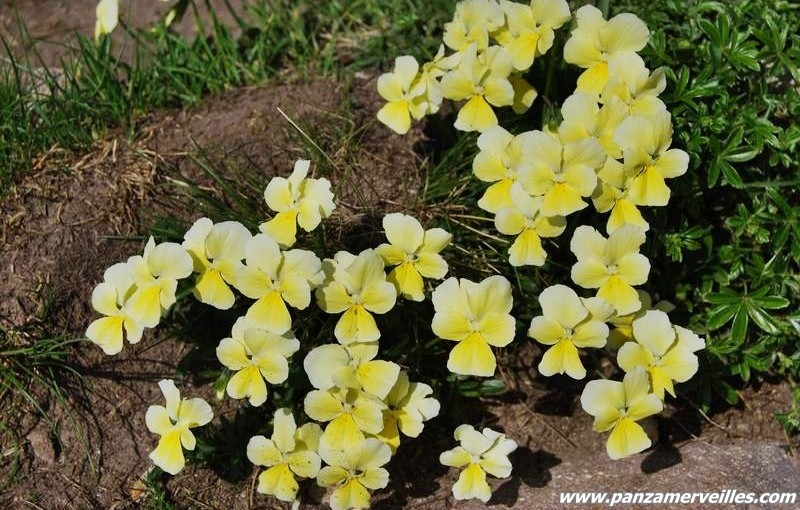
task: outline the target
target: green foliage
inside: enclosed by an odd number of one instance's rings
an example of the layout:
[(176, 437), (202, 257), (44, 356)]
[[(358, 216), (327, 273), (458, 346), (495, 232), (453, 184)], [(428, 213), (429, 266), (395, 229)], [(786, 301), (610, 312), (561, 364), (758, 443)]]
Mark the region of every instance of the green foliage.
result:
[(676, 143), (691, 155), (691, 168), (673, 195), (671, 206), (685, 214), (662, 219), (666, 231), (663, 275), (679, 271), (682, 290), (676, 296), (678, 305), (692, 315), (692, 325), (707, 332), (708, 354), (717, 370), (704, 373), (708, 378), (735, 376), (745, 382), (765, 372), (798, 375), (800, 351), (796, 311), (800, 305), (800, 209), (800, 180), (798, 170), (800, 132), (796, 120), (800, 112), (800, 94), (796, 85), (800, 75), (800, 8), (791, 2), (752, 0), (729, 4), (709, 1), (688, 5), (684, 2), (668, 1), (656, 9), (636, 9), (636, 4), (629, 6), (655, 30), (642, 57), (653, 67), (669, 65), (665, 102), (674, 116)]

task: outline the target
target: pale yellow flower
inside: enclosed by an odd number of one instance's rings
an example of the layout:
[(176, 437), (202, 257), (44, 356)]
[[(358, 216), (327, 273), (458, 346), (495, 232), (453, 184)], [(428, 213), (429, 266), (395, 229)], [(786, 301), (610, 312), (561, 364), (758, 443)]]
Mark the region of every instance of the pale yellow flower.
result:
[(331, 190), (331, 183), (325, 178), (318, 179), (307, 177), (311, 162), (307, 160), (298, 160), (295, 164), (293, 172), (288, 178), (274, 177), (268, 184), (264, 192), (264, 198), (269, 208), (278, 213), (271, 219), (258, 227), (263, 233), (271, 235), (283, 248), (291, 247), (296, 241), (297, 224), (306, 232), (311, 232), (320, 224), (321, 220), (330, 216), (335, 207), (333, 194)]
[(96, 286), (93, 291), (91, 301), (93, 308), (105, 316), (92, 322), (87, 329), (86, 337), (101, 348), (105, 354), (111, 355), (119, 353), (123, 347), (123, 339), (126, 334), (129, 343), (134, 344), (140, 341), (144, 328), (127, 312), (126, 303), (136, 288), (125, 263), (118, 263), (108, 268), (104, 274), (104, 281)]
[(495, 225), (498, 231), (507, 235), (516, 235), (515, 239), (509, 250), (509, 263), (516, 267), (527, 265), (540, 266), (544, 264), (547, 255), (541, 243), (541, 237), (557, 237), (565, 230), (566, 224), (565, 218), (561, 216), (547, 217), (540, 212), (543, 202), (543, 197), (532, 197), (525, 192), (519, 183), (515, 183), (510, 189), (511, 201), (510, 206), (500, 209), (497, 213), (495, 220)]
[(333, 510), (357, 510), (369, 508), (370, 490), (385, 488), (389, 480), (389, 472), (381, 466), (388, 463), (391, 457), (390, 448), (375, 438), (369, 438), (349, 447), (329, 447), (321, 443), (319, 453), (327, 465), (321, 469), (317, 476), (317, 481), (320, 486), (335, 488), (331, 495), (329, 504)]
[(610, 328), (601, 320), (597, 320), (574, 291), (568, 287), (559, 284), (548, 287), (541, 292), (539, 300), (543, 315), (533, 318), (527, 335), (549, 347), (545, 352), (538, 367), (539, 372), (545, 376), (551, 376), (557, 373), (566, 374), (575, 379), (583, 379), (586, 375), (586, 371), (581, 362), (578, 349), (590, 347), (599, 348), (606, 344)]
[(647, 374), (641, 367), (626, 374), (622, 382), (607, 380), (596, 380), (588, 382), (580, 398), (581, 405), (586, 412), (594, 417), (593, 430), (600, 432), (611, 430), (606, 446), (609, 457), (615, 460), (643, 451), (653, 444), (637, 421), (660, 412), (664, 405), (659, 397), (650, 392), (650, 385)]
[(128, 271), (132, 278), (136, 287), (135, 291), (126, 302), (126, 309), (131, 318), (144, 327), (152, 328), (157, 325), (163, 312), (174, 304), (176, 299), (177, 280), (187, 277), (192, 273), (193, 265), (192, 258), (183, 247), (175, 243), (162, 243), (157, 245), (151, 236), (146, 244), (143, 255), (130, 257), (127, 262)]
[(394, 453), (400, 443), (400, 432), (409, 437), (418, 437), (422, 430), (426, 421), (437, 416), (440, 410), (440, 403), (434, 398), (430, 396), (434, 390), (426, 384), (418, 382), (410, 383), (407, 372), (401, 371), (394, 386), (384, 399), (387, 408), (383, 412), (383, 429), (377, 436), (380, 440), (389, 445)]
[(570, 10), (566, 0), (533, 0), (527, 5), (506, 0), (501, 0), (501, 6), (506, 15), (507, 31), (500, 40), (510, 54), (514, 68), (521, 71), (529, 69), (533, 63), (535, 56), (545, 54), (553, 44), (554, 36), (554, 29), (560, 28), (570, 17)]
[(596, 172), (604, 163), (606, 156), (600, 143), (595, 138), (587, 138), (574, 142), (564, 143), (556, 136), (540, 131), (533, 131), (529, 149), (535, 156), (532, 166), (519, 176), (519, 181), (527, 192), (533, 196), (543, 196), (543, 201), (540, 211), (544, 216), (565, 216), (589, 206), (581, 197), (589, 197), (595, 189), (597, 182)]
[(634, 15), (629, 13), (618, 14), (606, 22), (601, 11), (592, 5), (585, 5), (576, 11), (577, 24), (564, 48), (564, 59), (568, 62), (586, 69), (578, 79), (577, 90), (583, 92), (599, 95), (609, 79), (609, 62), (616, 58), (640, 51), (647, 43), (650, 34), (647, 25)]
[(267, 387), (265, 380), (274, 385), (282, 383), (287, 379), (289, 372), (287, 359), (299, 349), (299, 341), (288, 331), (280, 335), (253, 327), (245, 317), (239, 319), (233, 328), (231, 337), (222, 340), (216, 350), (217, 357), (222, 364), (234, 372), (226, 387), (227, 394), (234, 399), (248, 398), (251, 406), (261, 406), (267, 399)]
[(455, 124), (456, 128), (463, 131), (485, 131), (499, 123), (491, 105), (498, 107), (511, 106), (514, 102), (514, 88), (508, 79), (512, 70), (511, 58), (501, 46), (491, 46), (478, 55), (476, 45), (470, 45), (463, 53), (457, 67), (442, 77), (441, 84), (444, 97), (458, 101), (465, 100), (466, 102), (460, 109)]
[(165, 380), (159, 381), (159, 386), (166, 400), (166, 407), (158, 405), (152, 405), (148, 408), (145, 419), (148, 430), (161, 436), (156, 449), (149, 454), (149, 458), (162, 470), (173, 475), (178, 473), (185, 465), (183, 449), (194, 450), (197, 441), (190, 429), (209, 423), (213, 417), (212, 409), (207, 402), (200, 398), (181, 399), (179, 391), (172, 380)]
[(385, 403), (373, 395), (357, 389), (332, 387), (326, 390), (314, 390), (308, 393), (304, 400), (304, 410), (309, 417), (320, 422), (329, 422), (320, 439), (321, 443), (341, 448), (350, 448), (364, 441), (365, 434), (379, 434), (383, 428), (383, 412), (386, 407)]
[(654, 116), (667, 109), (658, 96), (666, 87), (666, 81), (665, 68), (660, 68), (651, 73), (646, 67), (641, 57), (635, 53), (627, 53), (617, 57), (609, 62), (609, 79), (602, 91), (600, 98), (601, 102), (607, 104), (616, 98), (624, 104), (629, 115)]
[(257, 234), (245, 245), (246, 265), (239, 269), (236, 279), (239, 290), (248, 297), (256, 300), (249, 308), (246, 316), (255, 326), (279, 335), (291, 329), (291, 318), (286, 304), (301, 310), (310, 305), (312, 288), (320, 284), (324, 276), (321, 270), (321, 261), (311, 251), (296, 249), (282, 251), (274, 239), (264, 234)]
[(680, 149), (670, 149), (673, 134), (670, 113), (664, 110), (651, 117), (631, 116), (624, 120), (616, 130), (615, 141), (623, 151), (625, 176), (628, 180), (625, 185), (631, 202), (637, 205), (652, 206), (665, 206), (670, 198), (670, 191), (665, 182), (665, 178), (679, 177), (687, 171), (689, 160), (688, 154)]
[(514, 93), (514, 99), (511, 106), (514, 113), (521, 115), (528, 111), (538, 96), (538, 92), (529, 81), (523, 78), (522, 74), (517, 72), (510, 75), (508, 79), (512, 86)]
[(413, 56), (402, 56), (396, 58), (393, 72), (384, 74), (379, 77), (377, 85), (379, 94), (388, 102), (377, 112), (377, 119), (399, 134), (406, 134), (410, 128), (412, 117), (417, 120), (422, 119), (429, 109), (426, 99), (426, 82), (418, 80), (419, 65)]
[(119, 0), (101, 0), (96, 7), (95, 40), (99, 40), (101, 36), (110, 34), (117, 27), (119, 16)]
[(335, 387), (346, 388), (352, 388), (365, 391), (380, 399), (384, 399), (396, 382), (400, 371), (400, 366), (393, 362), (374, 359), (378, 353), (378, 342), (352, 343), (344, 346), (337, 344), (328, 344), (317, 347), (310, 351), (304, 360), (303, 365), (311, 383), (316, 389), (327, 390)]
[(498, 478), (508, 478), (511, 474), (512, 466), (507, 456), (518, 447), (516, 442), (504, 434), (485, 427), (482, 432), (475, 430), (473, 426), (464, 424), (456, 428), (454, 435), (460, 446), (444, 452), (440, 456), (440, 461), (443, 465), (460, 468), (467, 466), (460, 474), (458, 480), (451, 489), (456, 500), (462, 500), (476, 498), (485, 503), (491, 498), (491, 489), (486, 480), (486, 472)]
[(308, 423), (298, 428), (290, 409), (282, 408), (275, 411), (273, 423), (273, 432), (270, 439), (260, 435), (251, 437), (247, 446), (247, 458), (255, 465), (267, 467), (258, 477), (259, 482), (256, 490), (260, 493), (273, 495), (283, 501), (290, 502), (296, 499), (299, 487), (296, 476), (302, 479), (316, 477), (321, 467), (321, 461), (317, 451), (321, 429), (318, 424)]
[(637, 293), (633, 286), (646, 283), (650, 268), (649, 260), (638, 251), (645, 239), (644, 230), (634, 225), (626, 225), (616, 230), (606, 239), (594, 228), (583, 225), (576, 229), (569, 247), (578, 260), (571, 270), (572, 280), (582, 287), (591, 289), (598, 288), (597, 296), (604, 299), (616, 309), (618, 314), (622, 315), (638, 310), (641, 306)]
[(444, 24), (443, 42), (450, 48), (459, 52), (465, 50), (471, 45), (475, 45), (478, 51), (488, 48), (489, 42), (489, 33), (503, 26), (505, 19), (503, 11), (495, 0), (461, 0), (456, 6), (453, 20)]
[(183, 245), (192, 258), (194, 265), (194, 272), (198, 273), (193, 291), (194, 295), (199, 301), (221, 309), (230, 309), (235, 301), (235, 297), (229, 285), (236, 285), (236, 276), (243, 266), (242, 261), (246, 256), (245, 249), (252, 236), (245, 226), (237, 222), (229, 221), (214, 224), (209, 218), (199, 218), (185, 234)]
[(608, 158), (604, 166), (598, 172), (598, 186), (592, 196), (592, 200), (596, 210), (601, 213), (610, 212), (606, 225), (606, 231), (610, 234), (619, 228), (627, 224), (636, 225), (645, 231), (649, 230), (649, 224), (643, 217), (637, 206), (629, 197), (629, 191), (627, 187), (631, 181), (625, 174), (625, 169), (622, 163), (614, 159)]
[(649, 375), (654, 394), (663, 400), (665, 392), (675, 397), (673, 382), (686, 382), (698, 371), (698, 357), (693, 353), (706, 347), (704, 340), (689, 330), (671, 324), (666, 313), (658, 310), (650, 310), (632, 322), (632, 331), (635, 342), (627, 342), (620, 347), (617, 358), (619, 366), (627, 372), (637, 367), (643, 367)]
[(344, 251), (337, 253), (333, 259), (326, 259), (324, 267), (326, 278), (325, 282), (316, 292), (317, 302), (321, 309), (327, 313), (336, 314), (344, 312), (336, 324), (334, 333), (338, 341), (343, 344), (355, 342), (372, 342), (380, 339), (380, 333), (372, 313), (383, 314), (394, 308), (396, 300), (396, 291), (394, 285), (386, 280), (383, 258), (371, 249), (362, 251), (357, 257)]
[(424, 297), (423, 278), (441, 279), (446, 275), (448, 268), (446, 261), (439, 253), (449, 244), (452, 237), (449, 233), (440, 228), (424, 230), (419, 221), (408, 215), (397, 213), (391, 213), (383, 217), (383, 227), (389, 244), (383, 243), (375, 249), (387, 266), (395, 266), (387, 277), (388, 281), (395, 285), (398, 294), (413, 301), (422, 301)]
[(596, 138), (609, 158), (622, 158), (622, 152), (614, 140), (614, 133), (623, 120), (628, 116), (627, 109), (621, 100), (610, 100), (600, 108), (595, 96), (581, 92), (577, 92), (565, 99), (561, 109), (563, 120), (558, 129), (559, 139), (565, 144), (579, 141), (586, 138)]
[(510, 314), (513, 305), (510, 282), (502, 276), (496, 275), (477, 283), (464, 279), (449, 278), (435, 289), (431, 298), (435, 311), (432, 323), (433, 332), (442, 339), (456, 341), (457, 345), (450, 352), (447, 367), (453, 373), (465, 375), (492, 376), (496, 367), (496, 359), (489, 345), (503, 347), (507, 345), (515, 338), (515, 320)]
[(619, 349), (624, 343), (634, 341), (633, 335), (632, 322), (641, 317), (649, 310), (659, 310), (666, 313), (672, 312), (676, 307), (668, 301), (664, 300), (653, 303), (652, 298), (646, 291), (638, 290), (639, 299), (642, 304), (641, 308), (634, 312), (622, 315), (614, 315), (608, 319), (611, 329), (608, 342), (607, 347), (615, 351)]
[(512, 206), (511, 187), (518, 179), (519, 174), (532, 166), (535, 155), (531, 149), (533, 138), (533, 132), (526, 132), (515, 136), (500, 126), (495, 126), (483, 132), (478, 138), (477, 143), (480, 151), (473, 160), (472, 168), (474, 174), (480, 181), (493, 183), (484, 193), (477, 203), (480, 208), (491, 213), (496, 213), (503, 207)]

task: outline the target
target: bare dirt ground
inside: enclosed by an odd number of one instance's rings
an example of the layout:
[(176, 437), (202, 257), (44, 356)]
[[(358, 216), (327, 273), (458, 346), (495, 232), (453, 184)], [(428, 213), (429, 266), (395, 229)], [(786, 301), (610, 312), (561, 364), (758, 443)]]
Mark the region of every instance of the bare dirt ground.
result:
[[(330, 219), (331, 231), (355, 246), (379, 231), (378, 216), (391, 211), (419, 213), (424, 177), (415, 143), (424, 137), (419, 129), (406, 137), (395, 136), (373, 119), (379, 106), (374, 75), (362, 75), (347, 83), (321, 79), (234, 90), (189, 109), (157, 112), (144, 119), (132, 140), (117, 132), (103, 138), (85, 155), (66, 154), (56, 148), (41, 156), (0, 205), (2, 251), (0, 255), (0, 324), (3, 329), (25, 329), (33, 325), (51, 333), (79, 339), (94, 316), (89, 304), (90, 293), (106, 267), (142, 250), (140, 237), (162, 215), (189, 222), (200, 216), (190, 201), (177, 200), (176, 178), (210, 185), (194, 158), (205, 158), (221, 171), (246, 172), (262, 184), (275, 174), (287, 175), (296, 158), (308, 157), (309, 147), (277, 110), (279, 106), (323, 147), (331, 160), (331, 181), (341, 189), (338, 212)], [(706, 420), (690, 409), (672, 407), (647, 425), (657, 446), (625, 461), (610, 461), (605, 454), (605, 437), (591, 431), (591, 419), (577, 403), (580, 387), (564, 379), (541, 380), (534, 370), (541, 352), (529, 343), (502, 359), (502, 376), (510, 391), (498, 397), (454, 404), (475, 423), (503, 430), (521, 445), (512, 456), (515, 471), (509, 480), (494, 480), (495, 493), (488, 507), (526, 509), (565, 508), (558, 500), (561, 491), (660, 491), (709, 492), (733, 489), (745, 492), (794, 492), (800, 485), (800, 475), (794, 455), (795, 442), (785, 435), (773, 415), (789, 408), (792, 397), (785, 383), (771, 383), (743, 390), (741, 406), (717, 410)], [(144, 509), (153, 499), (140, 483), (152, 467), (147, 455), (156, 442), (143, 423), (146, 406), (162, 401), (156, 383), (190, 362), (197, 346), (160, 330), (147, 332), (141, 343), (109, 358), (88, 342), (75, 350), (70, 360), (85, 375), (82, 381), (65, 377), (66, 404), (41, 396), (57, 423), (56, 433), (32, 410), (4, 399), (2, 408), (12, 412), (17, 431), (0, 431), (0, 509)], [(404, 445), (390, 466), (392, 482), (375, 496), (375, 508), (468, 509), (487, 507), (479, 502), (455, 502), (449, 490), (458, 473), (438, 465), (436, 453), (453, 447), (447, 416), (432, 421), (421, 437)], [(163, 479), (167, 493), (180, 509), (265, 509), (289, 507), (254, 491), (256, 472), (250, 465), (220, 470), (219, 465), (191, 464), (177, 476)], [(16, 3), (31, 24), (31, 32), (52, 39), (77, 31), (92, 32), (94, 1), (33, 1)], [(186, 393), (208, 399), (215, 407), (214, 431), (225, 432), (222, 420), (236, 421), (236, 402), (216, 400), (206, 379), (188, 375), (181, 386)], [(324, 493), (310, 487), (303, 495), (311, 508), (322, 508)], [(228, 440), (242, 448), (245, 443), (229, 422)], [(0, 26), (9, 27), (6, 3), (0, 9)], [(155, 11), (140, 11), (137, 20), (154, 19)], [(761, 507), (753, 504), (747, 508), (794, 508), (798, 505)], [(607, 505), (583, 505), (578, 508), (603, 508)], [(712, 508), (746, 508), (719, 505)]]
[[(76, 33), (92, 39), (94, 32), (96, 0), (5, 0), (0, 3), (0, 29), (15, 57), (30, 61), (33, 67), (60, 68), (62, 60), (76, 45)], [(174, 3), (154, 0), (120, 0), (120, 22), (128, 27), (145, 28), (160, 20)], [(233, 17), (224, 0), (211, 0), (210, 4), (222, 22), (236, 30)], [(173, 27), (180, 35), (192, 36), (197, 32), (190, 12)], [(122, 28), (118, 28), (113, 35), (115, 47), (124, 53), (132, 48), (130, 39)], [(245, 2), (241, 0), (228, 0), (229, 4), (237, 15), (243, 14)], [(198, 13), (202, 19), (208, 20), (208, 11), (203, 2), (198, 2)], [(24, 20), (24, 30), (19, 20)]]

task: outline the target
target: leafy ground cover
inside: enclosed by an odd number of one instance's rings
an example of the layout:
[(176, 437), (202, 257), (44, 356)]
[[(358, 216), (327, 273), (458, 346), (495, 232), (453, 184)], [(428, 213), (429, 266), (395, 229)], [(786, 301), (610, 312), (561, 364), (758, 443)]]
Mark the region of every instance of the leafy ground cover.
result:
[[(176, 310), (176, 327), (117, 358), (104, 358), (93, 348), (63, 343), (81, 335), (90, 319), (88, 293), (104, 268), (139, 249), (141, 236), (151, 231), (167, 239), (204, 212), (219, 220), (263, 212), (260, 188), (269, 176), (284, 173), (295, 159), (310, 154), (328, 169), (344, 205), (330, 225), (335, 239), (355, 249), (380, 236), (380, 214), (404, 210), (455, 231), (460, 275), (504, 265), (505, 244), (479, 234), (484, 223), (471, 217), (467, 206), (480, 192), (468, 176), (475, 140), (446, 128), (453, 118), (434, 119), (407, 138), (395, 137), (373, 120), (380, 103), (374, 91), (376, 73), (400, 53), (432, 54), (436, 30), (450, 14), (451, 5), (332, 3), (317, 11), (270, 2), (248, 13), (255, 32), (231, 16), (214, 28), (212, 37), (191, 42), (166, 33), (153, 35), (155, 58), (121, 67), (90, 44), (80, 50), (77, 67), (43, 75), (46, 96), (37, 96), (13, 66), (3, 66), (1, 138), (6, 187), (2, 204), (5, 284), (0, 288), (3, 372), (18, 378), (5, 387), (27, 389), (28, 401), (5, 389), (2, 397), (12, 411), (2, 430), (2, 469), (9, 474), (3, 502), (12, 507), (183, 508), (207, 507), (270, 508), (274, 503), (253, 492), (254, 472), (236, 445), (238, 437), (265, 428), (253, 415), (230, 406), (206, 438), (219, 449), (198, 453), (198, 464), (171, 480), (150, 472), (146, 457), (154, 439), (143, 427), (143, 409), (159, 399), (153, 381), (178, 374), (211, 401), (209, 346), (225, 328), (213, 313), (196, 319)], [(751, 2), (731, 6), (701, 1), (687, 10), (682, 2), (666, 2), (659, 10), (614, 3), (612, 11), (633, 10), (657, 29), (645, 54), (649, 65), (670, 64), (667, 102), (675, 114), (679, 144), (692, 155), (691, 175), (673, 195), (675, 213), (653, 219), (668, 235), (653, 246), (663, 286), (656, 294), (679, 305), (679, 313), (709, 340), (699, 384), (683, 388), (669, 416), (655, 423), (660, 445), (646, 457), (623, 468), (634, 485), (658, 490), (686, 473), (705, 473), (708, 485), (684, 490), (712, 490), (733, 482), (717, 472), (707, 473), (696, 458), (749, 444), (793, 444), (773, 416), (781, 412), (789, 433), (798, 423), (789, 385), (798, 375), (797, 317), (799, 228), (797, 224), (797, 10), (789, 3)], [(546, 507), (559, 490), (575, 490), (577, 473), (620, 470), (602, 459), (603, 444), (575, 403), (581, 388), (531, 377), (540, 352), (529, 345), (505, 352), (499, 382), (480, 387), (458, 384), (449, 390), (457, 423), (468, 417), (505, 430), (525, 446), (513, 459), (519, 475), (495, 491), (497, 505)], [(378, 498), (378, 507), (448, 508), (454, 476), (423, 453), (448, 449), (449, 423), (442, 420), (427, 437), (410, 445), (408, 456), (393, 467), (394, 484)], [(556, 118), (560, 86), (544, 79), (536, 84), (553, 102), (533, 114)], [(544, 282), (520, 280), (518, 292), (531, 303)], [(317, 150), (275, 111), (279, 106), (319, 145)], [(625, 490), (620, 481), (594, 474), (595, 488)], [(16, 62), (31, 62), (31, 53), (11, 50)], [(475, 416), (474, 398), (481, 395), (486, 408)], [(778, 483), (751, 487), (755, 490), (780, 490)], [(26, 384), (29, 377), (41, 378), (43, 384)], [(747, 484), (746, 473), (732, 483)]]

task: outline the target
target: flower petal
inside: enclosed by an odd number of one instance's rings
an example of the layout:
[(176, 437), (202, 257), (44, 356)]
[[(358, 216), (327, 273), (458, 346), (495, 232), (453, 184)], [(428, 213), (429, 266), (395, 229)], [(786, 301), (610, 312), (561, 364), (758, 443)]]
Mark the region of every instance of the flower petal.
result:
[(462, 375), (491, 376), (494, 374), (496, 367), (496, 359), (490, 347), (480, 334), (472, 333), (462, 340), (452, 349), (448, 358), (447, 368), (451, 372)]

